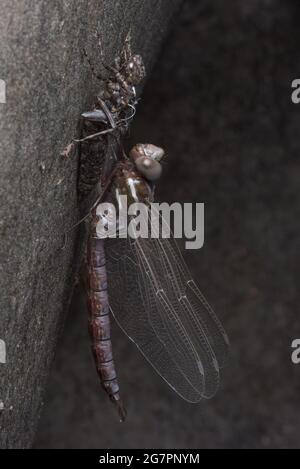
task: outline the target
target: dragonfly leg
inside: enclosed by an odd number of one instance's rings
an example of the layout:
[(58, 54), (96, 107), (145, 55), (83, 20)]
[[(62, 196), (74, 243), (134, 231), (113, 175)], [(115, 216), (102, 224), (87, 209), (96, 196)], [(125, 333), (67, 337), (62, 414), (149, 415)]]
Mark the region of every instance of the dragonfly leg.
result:
[(99, 80), (103, 82), (106, 81), (106, 77), (105, 79), (100, 73), (97, 73), (94, 65), (85, 48), (83, 50), (83, 54), (86, 58), (90, 68), (93, 76)]
[(90, 237), (88, 245), (87, 260), (88, 269), (87, 290), (89, 317), (89, 329), (92, 345), (92, 349), (97, 371), (102, 385), (111, 400), (117, 407), (121, 421), (124, 421), (126, 417), (126, 411), (120, 397), (118, 381), (112, 351), (110, 317), (107, 288), (107, 280), (105, 262), (104, 241), (96, 238)]

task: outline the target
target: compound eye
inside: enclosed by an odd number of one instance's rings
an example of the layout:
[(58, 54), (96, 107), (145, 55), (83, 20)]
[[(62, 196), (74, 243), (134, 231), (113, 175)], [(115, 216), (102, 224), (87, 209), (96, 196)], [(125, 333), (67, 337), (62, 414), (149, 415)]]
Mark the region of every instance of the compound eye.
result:
[(148, 181), (153, 182), (157, 181), (160, 177), (162, 172), (162, 168), (159, 162), (149, 157), (145, 156), (141, 156), (136, 159), (135, 162), (136, 167), (140, 174), (145, 177)]
[(145, 144), (143, 148), (144, 152), (146, 156), (150, 157), (155, 160), (158, 161), (162, 160), (165, 154), (163, 149), (152, 144)]
[(143, 144), (139, 143), (141, 144), (136, 144), (131, 150), (129, 154), (130, 158), (134, 161), (138, 158), (142, 156), (148, 157), (149, 158), (153, 160), (160, 161), (163, 159), (165, 153), (163, 149), (152, 144)]

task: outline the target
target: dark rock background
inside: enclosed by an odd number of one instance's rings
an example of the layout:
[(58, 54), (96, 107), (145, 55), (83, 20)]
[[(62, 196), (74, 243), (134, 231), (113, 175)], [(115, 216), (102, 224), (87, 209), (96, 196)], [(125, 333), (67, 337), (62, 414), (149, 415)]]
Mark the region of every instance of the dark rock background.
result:
[(231, 362), (223, 374), (222, 388), (214, 400), (195, 406), (189, 405), (174, 395), (146, 363), (135, 348), (118, 329), (114, 328), (115, 354), (124, 396), (128, 402), (129, 417), (125, 424), (120, 425), (109, 402), (99, 386), (89, 349), (85, 311), (81, 291), (76, 291), (56, 358), (35, 446), (45, 448), (258, 448), (299, 447), (299, 415), (300, 369), (291, 363), (291, 340), (300, 336), (299, 305), (299, 181), (300, 175), (299, 158), (300, 140), (298, 127), (300, 108), (291, 103), (291, 82), (298, 74), (300, 32), (298, 22), (300, 8), (297, 0), (257, 0), (250, 2), (214, 0), (187, 0), (147, 85), (131, 135), (132, 141), (151, 141), (167, 148), (168, 156), (158, 194), (158, 200), (206, 202), (206, 242), (201, 252), (186, 251), (185, 256), (195, 277), (224, 323), (232, 342)]

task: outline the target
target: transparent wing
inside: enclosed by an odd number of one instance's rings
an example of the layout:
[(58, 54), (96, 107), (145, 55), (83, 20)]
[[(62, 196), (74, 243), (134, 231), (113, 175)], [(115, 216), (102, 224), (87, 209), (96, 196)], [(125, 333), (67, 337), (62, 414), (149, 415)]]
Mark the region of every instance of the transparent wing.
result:
[[(209, 305), (192, 279), (179, 251), (174, 239), (159, 238), (156, 232), (156, 238), (120, 239), (108, 239), (106, 243), (108, 278), (110, 305), (117, 322), (161, 376), (181, 397), (190, 402), (197, 402), (203, 398), (211, 398), (217, 390), (219, 382), (219, 369), (224, 364), (229, 344), (225, 331)], [(159, 230), (163, 233), (167, 226), (159, 216)]]

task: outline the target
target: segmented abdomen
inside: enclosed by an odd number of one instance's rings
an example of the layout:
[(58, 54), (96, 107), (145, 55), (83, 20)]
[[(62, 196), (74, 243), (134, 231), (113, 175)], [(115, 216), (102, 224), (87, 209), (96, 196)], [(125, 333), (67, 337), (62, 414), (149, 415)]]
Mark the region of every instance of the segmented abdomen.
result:
[(107, 276), (105, 262), (104, 240), (96, 238), (94, 227), (95, 225), (95, 211), (93, 211), (93, 218), (91, 231), (88, 243), (87, 256), (87, 293), (89, 317), (89, 330), (92, 343), (92, 349), (97, 370), (102, 385), (112, 401), (117, 405), (121, 420), (125, 420), (125, 411), (120, 398), (118, 382), (112, 352), (110, 317), (107, 287)]

